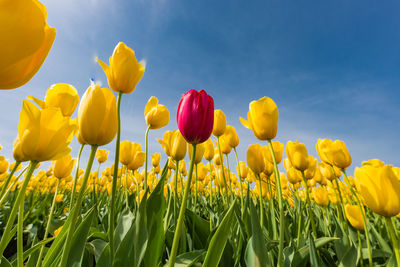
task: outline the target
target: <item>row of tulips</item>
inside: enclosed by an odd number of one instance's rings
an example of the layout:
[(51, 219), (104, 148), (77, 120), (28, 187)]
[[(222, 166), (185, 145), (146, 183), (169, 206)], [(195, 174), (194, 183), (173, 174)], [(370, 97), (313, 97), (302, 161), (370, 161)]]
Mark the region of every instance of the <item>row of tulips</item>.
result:
[[(0, 155), (0, 266), (231, 266), (373, 266), (377, 265), (400, 266), (398, 239), (400, 204), (400, 169), (376, 159), (363, 162), (354, 172), (354, 178), (347, 175), (346, 170), (353, 162), (343, 141), (318, 140), (316, 146), (319, 160), (309, 155), (306, 146), (298, 141), (285, 144), (275, 140), (278, 129), (279, 111), (274, 101), (266, 96), (250, 103), (247, 119), (240, 118), (242, 125), (252, 131), (259, 143), (248, 146), (246, 157), (238, 155), (239, 138), (234, 127), (227, 124), (224, 111), (214, 109), (213, 98), (204, 91), (189, 90), (180, 100), (176, 117), (178, 129), (166, 132), (158, 141), (169, 160), (161, 167), (161, 153), (148, 154), (149, 131), (165, 127), (170, 121), (169, 110), (155, 97), (150, 98), (143, 112), (147, 127), (144, 139), (144, 151), (139, 143), (120, 139), (122, 126), (120, 112), (123, 95), (132, 93), (145, 73), (145, 64), (136, 59), (134, 51), (123, 43), (118, 43), (108, 63), (97, 60), (107, 77), (109, 89), (92, 82), (81, 99), (73, 85), (59, 83), (49, 87), (44, 100), (29, 95), (23, 102), (13, 152), (14, 162), (10, 163)], [(7, 39), (0, 50), (0, 89), (12, 89), (27, 83), (39, 69), (50, 50), (57, 31), (46, 23), (46, 8), (36, 0), (6, 0), (1, 6), (0, 26)], [(108, 151), (98, 148), (116, 140), (114, 163), (107, 165)], [(72, 159), (70, 143), (76, 137), (81, 146), (76, 159)], [(85, 170), (80, 168), (82, 150), (90, 148), (90, 153)], [(53, 161), (49, 170), (40, 169), (40, 162)], [(71, 118), (79, 104), (77, 118)], [(228, 161), (233, 153), (234, 162)], [(190, 161), (185, 161), (187, 153)]]

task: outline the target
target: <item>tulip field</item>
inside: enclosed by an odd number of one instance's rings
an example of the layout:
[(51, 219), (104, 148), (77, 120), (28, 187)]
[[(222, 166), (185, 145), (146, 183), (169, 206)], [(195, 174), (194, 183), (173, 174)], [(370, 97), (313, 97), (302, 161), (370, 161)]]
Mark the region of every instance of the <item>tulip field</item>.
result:
[[(366, 159), (351, 173), (347, 170), (353, 164), (350, 152), (342, 140), (315, 139), (315, 147), (307, 147), (299, 141), (279, 142), (279, 108), (271, 98), (265, 96), (250, 102), (248, 112), (237, 119), (253, 139), (245, 154), (236, 153), (241, 142), (235, 128), (227, 120), (223, 110), (215, 109), (211, 91), (190, 89), (176, 100), (177, 112), (171, 115), (176, 121), (178, 129), (164, 132), (162, 139), (150, 140), (148, 132), (161, 129), (170, 123), (170, 111), (154, 96), (148, 100), (144, 112), (147, 127), (143, 132), (143, 140), (120, 140), (125, 124), (120, 115), (125, 95), (135, 93), (145, 72), (145, 64), (137, 59), (132, 48), (120, 41), (108, 61), (96, 59), (107, 80), (106, 87), (92, 81), (81, 97), (73, 85), (58, 83), (50, 86), (44, 99), (29, 95), (22, 101), (18, 127), (12, 153), (13, 161), (0, 156), (0, 267), (107, 266), (144, 266), (148, 267), (197, 266), (400, 266), (399, 242), (400, 226), (400, 169), (376, 159)], [(28, 0), (23, 15), (28, 20), (40, 22), (19, 30), (37, 36), (23, 61), (13, 55), (13, 47), (9, 47), (0, 66), (0, 89), (14, 89), (27, 83), (40, 68), (52, 46), (56, 31), (46, 23), (45, 7), (37, 1)], [(102, 146), (114, 143), (113, 159)], [(148, 151), (149, 143), (157, 143), (159, 151), (152, 154)], [(76, 138), (80, 145), (80, 150), (71, 150), (70, 143)], [(4, 34), (12, 36), (16, 27), (5, 28)], [(19, 14), (4, 12), (11, 20)], [(49, 168), (42, 167), (41, 162), (52, 162)], [(317, 151), (318, 158), (309, 155), (309, 151)], [(90, 151), (89, 158), (83, 158), (83, 151)]]

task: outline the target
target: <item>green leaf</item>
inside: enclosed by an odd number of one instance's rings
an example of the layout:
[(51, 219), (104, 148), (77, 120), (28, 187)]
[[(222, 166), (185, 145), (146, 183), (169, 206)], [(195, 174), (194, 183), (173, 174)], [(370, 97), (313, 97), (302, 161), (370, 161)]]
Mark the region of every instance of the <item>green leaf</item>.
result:
[(252, 236), (249, 241), (248, 247), (246, 259), (248, 266), (263, 267), (267, 266), (267, 259), (266, 254), (267, 250), (264, 237), (259, 218), (253, 204), (249, 202), (250, 210), (251, 224), (252, 232)]
[[(55, 239), (55, 237), (53, 237), (42, 241), (36, 244), (27, 250), (23, 253), (23, 260), (25, 261), (29, 256), (35, 252), (40, 250), (41, 247)], [(13, 266), (17, 266), (17, 259), (15, 259), (12, 263)]]
[(319, 266), (319, 262), (318, 262), (316, 250), (314, 242), (314, 240), (311, 233), (309, 235), (309, 244), (310, 256), (310, 260), (311, 266)]
[(89, 230), (95, 213), (95, 207), (94, 207), (89, 210), (87, 214), (74, 233), (71, 243), (71, 249), (68, 257), (67, 266), (71, 266), (73, 267), (78, 266), (76, 267), (81, 266), (81, 263)]
[(0, 261), (0, 267), (12, 267), (11, 263), (3, 256), (2, 257)]
[(93, 253), (95, 257), (95, 258), (96, 263), (99, 259), (101, 255), (108, 243), (105, 241), (101, 239), (96, 239), (90, 242), (90, 243), (93, 249)]
[(96, 262), (96, 267), (110, 267), (111, 265), (111, 261), (110, 248), (108, 243), (104, 248), (101, 254)]
[(357, 250), (354, 246), (351, 246), (351, 247), (343, 257), (340, 261), (338, 266), (340, 267), (353, 266), (357, 266), (358, 251)]
[(131, 227), (132, 223), (134, 220), (134, 216), (132, 212), (128, 209), (124, 209), (120, 217), (116, 229), (115, 227), (114, 238), (114, 246), (115, 250), (117, 250), (121, 242)]
[[(190, 267), (192, 266), (202, 259), (205, 255), (205, 250), (197, 250), (189, 252), (188, 252), (181, 254), (176, 257), (175, 267)], [(167, 262), (164, 266), (164, 267), (168, 267), (168, 263)]]
[(217, 267), (220, 260), (230, 233), (230, 230), (236, 202), (233, 202), (231, 206), (226, 214), (223, 219), (217, 230), (211, 239), (203, 265), (203, 267)]
[(166, 207), (166, 201), (164, 195), (164, 182), (168, 172), (168, 165), (166, 164), (162, 173), (161, 179), (147, 201), (146, 209), (148, 237), (146, 253), (145, 254), (144, 261), (146, 266), (157, 266), (161, 259), (162, 255), (164, 251), (164, 243), (165, 237), (163, 225), (163, 218), (165, 213)]
[[(317, 249), (325, 245), (330, 242), (337, 240), (339, 240), (339, 238), (333, 237), (321, 237), (323, 238), (319, 238), (314, 241), (315, 247)], [(302, 258), (306, 258), (308, 257), (310, 252), (310, 248), (309, 245), (306, 245), (298, 250), (298, 252)]]

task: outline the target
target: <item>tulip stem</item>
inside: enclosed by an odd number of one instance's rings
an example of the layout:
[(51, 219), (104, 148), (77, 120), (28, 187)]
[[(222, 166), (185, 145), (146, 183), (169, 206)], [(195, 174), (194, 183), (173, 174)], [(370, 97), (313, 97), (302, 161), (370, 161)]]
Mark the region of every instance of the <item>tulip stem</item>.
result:
[(5, 194), (6, 191), (9, 183), (13, 175), (14, 174), (21, 163), (20, 161), (17, 161), (14, 165), (13, 169), (11, 171), (8, 176), (6, 180), (2, 185), (2, 189), (0, 195), (0, 199), (2, 199), (4, 194)]
[[(31, 161), (29, 166), (28, 171), (24, 179), (22, 186), (19, 191), (17, 197), (16, 201), (15, 201), (7, 222), (6, 226), (4, 229), (3, 235), (0, 242), (0, 255), (3, 255), (3, 253), (7, 246), (10, 239), (10, 233), (16, 216), (18, 211), (20, 208), (21, 202), (23, 203), (24, 202), (25, 192), (28, 185), (30, 179), (36, 167), (39, 162), (33, 161)], [(22, 213), (18, 214), (23, 218), (23, 214)]]
[[(43, 240), (46, 240), (49, 232), (51, 222), (53, 217), (55, 205), (56, 205), (56, 199), (58, 194), (59, 188), (60, 183), (61, 179), (57, 179), (57, 183), (56, 188), (53, 199), (47, 223)], [(44, 249), (44, 244), (41, 248), (36, 266), (39, 267), (42, 265), (42, 257)]]
[(74, 204), (75, 196), (76, 192), (76, 188), (77, 182), (79, 178), (79, 168), (80, 160), (83, 149), (85, 145), (86, 144), (82, 144), (80, 148), (80, 150), (78, 154), (77, 160), (77, 164), (76, 168), (74, 181), (72, 189), (70, 203), (69, 210), (71, 211)]
[(28, 168), (30, 167), (28, 166), (24, 168), (16, 178), (11, 185), (6, 191), (2, 197), (0, 201), (0, 207), (1, 207), (7, 198), (8, 195), (11, 190), (18, 181), (21, 175), (23, 175)]
[(180, 241), (180, 237), (182, 229), (182, 225), (184, 221), (184, 217), (186, 209), (186, 204), (188, 197), (188, 196), (190, 189), (193, 171), (196, 151), (196, 144), (192, 144), (193, 148), (192, 151), (192, 155), (189, 169), (188, 178), (187, 182), (186, 183), (184, 194), (181, 205), (178, 220), (177, 225), (174, 236), (171, 252), (168, 265), (169, 267), (173, 267), (175, 264), (177, 253), (178, 248)]
[[(220, 147), (220, 137), (217, 137), (217, 141), (218, 149), (220, 160), (222, 171), (223, 178), (225, 187), (227, 192), (228, 192), (228, 188), (226, 180), (225, 172), (224, 168), (223, 157)], [(231, 193), (230, 191), (230, 187), (229, 190), (230, 194)]]
[(117, 131), (116, 144), (114, 164), (114, 168), (112, 186), (111, 200), (110, 207), (109, 228), (108, 230), (109, 238), (110, 254), (111, 264), (113, 264), (114, 254), (114, 232), (115, 208), (116, 188), (117, 184), (118, 174), (119, 159), (120, 147), (121, 125), (120, 110), (122, 95), (122, 91), (119, 91), (117, 101), (117, 118), (118, 126)]
[(147, 183), (147, 177), (148, 161), (148, 136), (150, 128), (150, 125), (149, 125), (146, 130), (145, 135), (145, 168), (144, 183), (144, 187), (145, 193), (146, 195)]
[(241, 205), (241, 209), (243, 215), (243, 205), (244, 207), (243, 198), (243, 191), (241, 179), (242, 179), (240, 163), (238, 157), (236, 147), (232, 148), (234, 149), (234, 153), (236, 158), (238, 169), (239, 181), (240, 185)]
[(342, 169), (342, 172), (346, 182), (348, 184), (352, 194), (356, 198), (357, 204), (361, 212), (363, 219), (364, 226), (366, 238), (368, 253), (369, 265), (373, 267), (372, 253), (369, 236), (368, 226), (366, 216), (362, 206), (362, 204), (357, 194), (354, 189), (349, 182), (348, 176), (347, 175), (344, 169)]
[(264, 227), (264, 223), (263, 206), (263, 202), (262, 189), (261, 178), (259, 174), (257, 174), (257, 177), (259, 181), (259, 193), (260, 209), (260, 221), (261, 229), (265, 228)]
[(388, 230), (390, 236), (393, 244), (393, 249), (395, 254), (397, 265), (398, 266), (400, 266), (400, 256), (399, 251), (398, 242), (393, 226), (392, 221), (390, 217), (385, 217), (385, 220)]
[(69, 227), (67, 236), (61, 260), (60, 267), (64, 267), (66, 266), (70, 251), (72, 238), (75, 231), (75, 227), (81, 207), (84, 194), (85, 193), (89, 177), (94, 160), (98, 146), (96, 145), (92, 145), (91, 150), (86, 169), (84, 175), (80, 190), (78, 195), (77, 202), (75, 203), (70, 215), (72, 216), (71, 223)]
[(309, 191), (306, 177), (305, 176), (304, 171), (301, 171), (303, 178), (305, 188), (306, 192), (307, 202), (309, 213), (310, 218), (312, 227), (312, 229), (314, 236), (314, 240), (317, 236), (317, 234), (314, 219), (313, 213), (311, 205), (311, 203), (309, 195)]
[(360, 231), (358, 230), (357, 229), (358, 243), (359, 247), (360, 259), (360, 263), (362, 267), (364, 266), (362, 252), (362, 244), (360, 235)]
[(178, 199), (178, 195), (177, 190), (178, 188), (177, 183), (177, 179), (179, 170), (178, 165), (179, 167), (179, 161), (177, 160), (175, 160), (175, 167), (174, 184), (174, 225), (176, 229), (177, 217)]
[(283, 247), (284, 237), (285, 222), (284, 221), (283, 207), (282, 190), (281, 186), (280, 175), (277, 165), (275, 154), (271, 140), (268, 140), (270, 150), (274, 165), (275, 177), (275, 181), (277, 185), (278, 197), (278, 202), (280, 213), (280, 228), (279, 243), (278, 262), (278, 266), (282, 266)]

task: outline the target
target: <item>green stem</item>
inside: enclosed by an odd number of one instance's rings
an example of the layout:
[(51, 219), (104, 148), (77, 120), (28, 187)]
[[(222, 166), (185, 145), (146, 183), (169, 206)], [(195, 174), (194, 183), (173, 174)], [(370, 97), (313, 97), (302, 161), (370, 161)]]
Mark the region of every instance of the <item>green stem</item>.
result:
[(13, 169), (11, 171), (6, 179), (6, 180), (2, 185), (2, 189), (0, 195), (0, 199), (2, 199), (4, 194), (5, 194), (6, 191), (9, 183), (13, 175), (14, 174), (21, 163), (20, 161), (17, 161), (14, 165)]
[(177, 184), (177, 180), (179, 169), (179, 162), (177, 159), (175, 162), (176, 167), (175, 165), (174, 185), (174, 225), (176, 229), (177, 217), (177, 211), (178, 205), (177, 200), (178, 202), (178, 197), (177, 188), (178, 188)]
[(70, 203), (69, 210), (71, 211), (74, 204), (75, 199), (76, 189), (77, 182), (79, 178), (79, 170), (80, 160), (83, 149), (85, 145), (86, 144), (82, 144), (80, 148), (80, 150), (78, 154), (77, 160), (77, 164), (75, 172), (75, 177), (72, 189)]
[(238, 167), (238, 171), (240, 187), (241, 203), (241, 209), (242, 213), (241, 213), (242, 215), (244, 211), (243, 210), (244, 205), (243, 200), (244, 202), (243, 197), (243, 191), (241, 179), (242, 179), (241, 176), (242, 176), (241, 173), (241, 169), (240, 164), (237, 153), (236, 147), (234, 147), (234, 152)]
[(116, 144), (114, 164), (114, 169), (112, 185), (112, 190), (110, 207), (109, 228), (108, 232), (109, 236), (110, 255), (111, 263), (112, 264), (113, 264), (114, 256), (114, 232), (115, 224), (114, 226), (115, 216), (115, 206), (116, 194), (116, 190), (118, 175), (119, 158), (120, 148), (121, 125), (120, 110), (122, 95), (122, 94), (121, 90), (118, 94), (117, 103), (117, 116), (118, 126)]
[(300, 172), (302, 173), (304, 184), (306, 192), (307, 202), (309, 213), (310, 218), (312, 227), (312, 230), (314, 235), (314, 239), (317, 238), (316, 226), (315, 225), (313, 213), (311, 205), (311, 203), (309, 195), (309, 191), (308, 187), (307, 180), (304, 174), (304, 171)]
[[(60, 181), (62, 180), (58, 179), (57, 178), (57, 183), (55, 193), (53, 198), (47, 223), (43, 240), (46, 240), (47, 237), (49, 232), (51, 222), (53, 217), (55, 205), (56, 205), (56, 199), (58, 194)], [(42, 265), (42, 257), (44, 250), (44, 244), (41, 248), (36, 266), (39, 267)]]
[(6, 191), (2, 197), (0, 201), (0, 207), (1, 207), (7, 198), (9, 193), (14, 186), (19, 180), (19, 179), (25, 172), (28, 168), (30, 166), (28, 166), (24, 168), (16, 178), (13, 182), (10, 187), (8, 187)]
[(278, 266), (282, 266), (283, 252), (284, 231), (285, 227), (284, 217), (283, 210), (283, 201), (281, 184), (279, 171), (278, 169), (274, 151), (271, 140), (268, 140), (270, 150), (274, 165), (275, 176), (275, 180), (277, 185), (278, 195), (278, 202), (280, 214), (280, 228), (279, 243), (278, 262)]
[(147, 183), (147, 177), (148, 161), (148, 136), (150, 128), (150, 125), (149, 125), (146, 130), (145, 137), (145, 170), (144, 183), (144, 187), (145, 193), (146, 195)]
[[(15, 201), (7, 222), (6, 226), (4, 229), (3, 235), (0, 241), (0, 255), (3, 255), (3, 253), (7, 246), (10, 239), (10, 233), (16, 217), (17, 213), (20, 208), (21, 202), (23, 203), (24, 202), (25, 192), (28, 185), (30, 179), (36, 167), (39, 162), (33, 161), (31, 161), (25, 178), (21, 188), (19, 192), (18, 193), (16, 201)], [(22, 218), (23, 218), (23, 214), (20, 214)]]
[(217, 137), (218, 152), (219, 154), (220, 160), (222, 171), (223, 178), (225, 187), (227, 192), (228, 192), (228, 188), (225, 175), (223, 159), (222, 153), (220, 147), (220, 139), (221, 138)]
[(399, 251), (398, 242), (393, 226), (392, 222), (390, 217), (385, 217), (385, 221), (390, 235), (392, 240), (393, 245), (393, 249), (395, 254), (397, 265), (398, 266), (400, 266), (400, 256)]
[(184, 194), (181, 205), (176, 229), (174, 236), (173, 243), (172, 247), (169, 261), (168, 266), (171, 267), (175, 266), (176, 257), (180, 239), (180, 235), (182, 230), (182, 227), (184, 216), (186, 209), (186, 204), (188, 196), (190, 189), (193, 170), (196, 150), (196, 144), (192, 144), (193, 147), (191, 161), (189, 169), (188, 178), (185, 188)]
[(362, 244), (360, 235), (360, 231), (358, 230), (357, 229), (358, 243), (359, 247), (360, 259), (360, 263), (362, 267), (364, 266), (362, 254)]
[(259, 181), (259, 193), (260, 209), (260, 223), (262, 230), (264, 227), (264, 220), (263, 209), (264, 211), (263, 207), (263, 203), (262, 190), (261, 178), (259, 174), (257, 174), (257, 177)]
[(125, 166), (125, 190), (126, 204), (126, 208), (130, 209), (129, 208), (129, 194), (128, 177), (129, 173), (128, 166)]
[(83, 198), (86, 188), (88, 180), (91, 170), (96, 153), (98, 146), (96, 145), (92, 145), (90, 154), (85, 172), (80, 190), (78, 196), (77, 200), (71, 212), (70, 216), (72, 216), (71, 223), (69, 227), (67, 236), (61, 260), (60, 267), (65, 267), (68, 259), (72, 243), (71, 243), (79, 213), (80, 212)]

